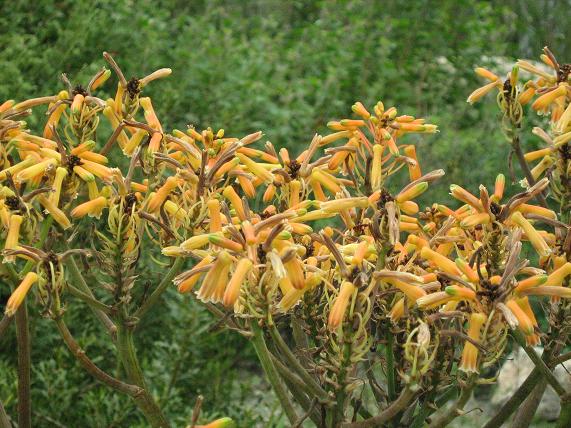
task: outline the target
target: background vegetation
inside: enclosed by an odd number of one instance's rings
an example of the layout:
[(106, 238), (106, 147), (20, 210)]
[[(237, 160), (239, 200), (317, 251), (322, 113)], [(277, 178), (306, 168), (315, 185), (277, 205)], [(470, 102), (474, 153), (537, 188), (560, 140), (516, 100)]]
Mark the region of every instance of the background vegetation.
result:
[[(0, 101), (52, 94), (60, 88), (59, 73), (66, 72), (74, 82), (84, 81), (104, 64), (100, 53), (110, 50), (128, 76), (145, 74), (159, 67), (172, 67), (173, 76), (150, 86), (148, 91), (167, 130), (191, 123), (200, 127), (225, 128), (230, 135), (241, 135), (260, 129), (278, 147), (285, 146), (294, 152), (316, 132), (322, 132), (328, 120), (347, 116), (353, 101), (360, 100), (369, 105), (380, 99), (387, 105), (397, 105), (401, 112), (423, 117), (440, 126), (441, 132), (431, 138), (418, 137), (418, 149), (425, 170), (444, 168), (448, 175), (435, 189), (444, 201), (449, 183), (457, 182), (473, 189), (481, 182), (491, 185), (497, 172), (506, 172), (507, 145), (499, 134), (493, 100), (470, 107), (464, 99), (479, 84), (471, 69), (481, 64), (504, 74), (515, 57), (535, 58), (547, 43), (559, 58), (571, 61), (570, 34), (571, 2), (551, 0), (503, 1), (448, 0), (386, 1), (219, 1), (215, 0), (157, 1), (20, 0), (0, 3)], [(218, 333), (209, 315), (188, 298), (179, 297), (173, 290), (141, 329), (140, 341), (146, 372), (178, 427), (187, 422), (197, 393), (206, 395), (205, 410), (208, 414), (233, 416), (243, 426), (278, 426), (279, 412), (260, 375), (249, 342), (228, 332)], [(53, 326), (32, 308), (34, 427), (145, 426), (129, 401), (100, 386), (81, 370), (63, 346)], [(100, 339), (102, 333), (81, 306), (69, 305), (69, 326), (97, 363), (113, 371), (105, 361), (112, 349)], [(15, 339), (12, 331), (0, 340), (0, 395), (9, 413), (15, 414), (16, 373)], [(159, 275), (151, 269), (138, 283), (150, 283)], [(7, 287), (0, 286), (0, 308), (8, 296)], [(106, 85), (109, 94), (114, 91), (114, 81)]]

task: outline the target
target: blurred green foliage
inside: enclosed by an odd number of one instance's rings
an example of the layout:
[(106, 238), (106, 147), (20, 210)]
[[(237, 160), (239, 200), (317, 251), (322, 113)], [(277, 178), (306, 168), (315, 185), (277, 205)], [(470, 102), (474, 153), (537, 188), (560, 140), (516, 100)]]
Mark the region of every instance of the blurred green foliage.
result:
[[(387, 105), (397, 105), (400, 112), (421, 117), (439, 125), (441, 132), (433, 137), (415, 137), (424, 171), (443, 167), (448, 174), (433, 190), (431, 198), (445, 201), (448, 184), (456, 182), (474, 190), (480, 182), (491, 186), (498, 171), (506, 173), (507, 146), (498, 130), (494, 99), (471, 107), (464, 100), (480, 83), (471, 70), (477, 65), (487, 66), (504, 75), (517, 57), (536, 58), (545, 43), (562, 59), (571, 60), (568, 41), (571, 27), (566, 26), (570, 1), (529, 0), (487, 1), (463, 0), (371, 1), (295, 1), (145, 0), (135, 1), (23, 0), (0, 3), (0, 71), (0, 100), (26, 98), (54, 93), (62, 87), (59, 76), (64, 71), (75, 82), (85, 82), (105, 64), (100, 54), (105, 50), (112, 53), (128, 77), (141, 76), (160, 67), (171, 66), (174, 75), (150, 86), (148, 91), (166, 129), (193, 124), (199, 127), (226, 128), (227, 134), (240, 136), (261, 129), (275, 145), (297, 153), (315, 132), (324, 132), (327, 121), (349, 116), (351, 103), (359, 100), (370, 106), (380, 98)], [(140, 331), (138, 344), (150, 381), (177, 427), (188, 421), (197, 393), (206, 395), (205, 412), (209, 416), (228, 415), (240, 421), (240, 426), (278, 426), (279, 412), (260, 375), (248, 342), (232, 333), (212, 334), (213, 321), (202, 308), (172, 291)], [(128, 400), (103, 388), (82, 371), (61, 344), (53, 326), (32, 308), (34, 426), (145, 426)], [(111, 347), (100, 338), (103, 334), (80, 305), (70, 305), (67, 316), (74, 334), (91, 357), (103, 367), (115, 373), (119, 368), (109, 366)], [(15, 413), (15, 360), (13, 330), (0, 340), (0, 396), (11, 415)], [(116, 80), (110, 79), (100, 96), (113, 94)], [(527, 136), (525, 144), (532, 147), (535, 141)], [(8, 288), (1, 287), (0, 294), (5, 299)]]

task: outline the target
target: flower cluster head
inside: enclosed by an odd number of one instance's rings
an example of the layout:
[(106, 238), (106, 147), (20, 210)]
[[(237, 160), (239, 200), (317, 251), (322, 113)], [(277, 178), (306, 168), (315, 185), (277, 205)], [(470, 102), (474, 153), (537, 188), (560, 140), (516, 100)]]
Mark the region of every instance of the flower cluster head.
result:
[[(94, 256), (99, 263), (94, 269), (109, 281), (100, 286), (110, 293), (105, 308), (109, 313), (148, 297), (138, 281), (141, 257), (156, 259), (158, 266), (173, 262), (164, 281), (193, 296), (232, 329), (254, 338), (259, 353), (264, 351), (258, 329), (265, 328), (296, 373), (290, 384), (305, 384), (307, 394), (329, 409), (337, 396), (342, 403), (364, 383), (356, 366), (381, 344), (407, 392), (436, 387), (452, 378), (452, 371), (436, 381), (434, 373), (457, 366), (454, 376), (471, 378), (504, 357), (510, 331), (518, 331), (529, 345), (538, 345), (545, 336), (531, 301), (548, 298), (553, 306), (571, 297), (571, 222), (571, 106), (569, 90), (570, 65), (560, 65), (548, 48), (542, 58), (550, 72), (521, 59), (504, 80), (486, 69), (476, 68), (477, 74), (490, 82), (468, 96), (471, 103), (496, 89), (506, 135), (523, 162), (534, 165), (521, 183), (525, 190), (507, 197), (505, 176), (499, 173), (491, 190), (482, 185), (474, 192), (455, 184), (450, 186), (451, 204), (434, 203), (423, 210), (419, 205), (432, 182), (444, 176), (444, 170), (423, 171), (409, 134), (434, 134), (438, 127), (378, 102), (370, 109), (358, 101), (352, 107), (353, 117), (328, 123), (328, 135), (315, 135), (299, 153), (277, 148), (259, 132), (233, 138), (220, 129), (188, 127), (167, 132), (144, 88), (153, 81), (171, 75), (171, 69), (163, 68), (143, 78), (127, 80), (111, 55), (103, 54), (118, 80), (114, 98), (102, 99), (94, 94), (111, 77), (111, 70), (101, 69), (84, 88), (62, 77), (66, 88), (56, 95), (0, 105), (0, 218), (5, 266), (22, 280), (6, 304), (6, 315), (13, 316), (34, 284), (46, 315), (56, 318), (63, 314), (66, 285), (66, 258), (75, 255)], [(523, 154), (518, 140), (526, 104), (541, 114), (551, 114), (551, 131), (533, 130), (548, 147)], [(23, 119), (41, 105), (47, 108), (46, 124), (39, 133), (30, 130)], [(303, 367), (278, 331), (290, 326), (306, 360)], [(544, 202), (547, 192), (559, 205), (558, 213)], [(112, 131), (101, 142), (100, 126), (103, 120)], [(393, 400), (395, 381), (388, 373), (388, 397)], [(205, 426), (232, 426), (232, 420), (224, 418)], [(528, 72), (536, 77), (520, 85), (519, 73)]]

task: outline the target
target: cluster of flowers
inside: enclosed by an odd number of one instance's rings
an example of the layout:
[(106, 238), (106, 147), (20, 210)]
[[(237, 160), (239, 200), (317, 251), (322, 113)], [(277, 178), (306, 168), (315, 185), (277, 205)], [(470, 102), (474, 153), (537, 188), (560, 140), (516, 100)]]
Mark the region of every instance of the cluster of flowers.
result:
[[(116, 266), (123, 279), (111, 285), (114, 307), (131, 305), (138, 255), (147, 248), (160, 248), (164, 256), (179, 259), (172, 266), (182, 267), (187, 259), (196, 262), (173, 279), (180, 293), (193, 293), (230, 327), (250, 336), (265, 370), (291, 423), (300, 423), (295, 401), (318, 426), (377, 426), (412, 406), (411, 420), (420, 425), (434, 411), (430, 404), (450, 381), (471, 392), (481, 371), (504, 358), (510, 330), (521, 335), (523, 346), (540, 344), (543, 336), (529, 297), (546, 295), (555, 306), (571, 296), (571, 237), (568, 221), (571, 198), (571, 115), (569, 66), (560, 66), (549, 52), (543, 58), (555, 75), (521, 60), (505, 82), (489, 71), (478, 67), (477, 73), (491, 82), (470, 95), (471, 103), (497, 87), (501, 110), (512, 119), (536, 96), (531, 108), (551, 116), (553, 136), (539, 129), (533, 130), (549, 147), (524, 155), (527, 162), (540, 161), (531, 170), (523, 192), (504, 199), (505, 177), (498, 174), (492, 193), (482, 185), (475, 194), (455, 184), (449, 190), (459, 204), (452, 207), (436, 203), (422, 210), (415, 200), (445, 173), (440, 169), (423, 174), (414, 145), (406, 142), (408, 134), (437, 133), (436, 126), (378, 103), (369, 109), (359, 102), (353, 105), (354, 118), (328, 123), (329, 135), (316, 135), (299, 155), (262, 141), (261, 131), (237, 139), (211, 129), (165, 132), (149, 98), (141, 95), (147, 83), (170, 74), (170, 69), (161, 69), (144, 78), (127, 81), (111, 57), (105, 56), (119, 79), (115, 99), (101, 100), (92, 94), (112, 73), (104, 68), (85, 88), (71, 86), (57, 95), (15, 103), (9, 100), (0, 106), (1, 172), (0, 204), (5, 264), (17, 264), (19, 259), (33, 262), (7, 303), (6, 314), (12, 317), (34, 284), (47, 315), (62, 316), (61, 294), (66, 288), (64, 259), (84, 250), (36, 246), (48, 218), (56, 222), (49, 233), (68, 238), (78, 233), (91, 233), (82, 217), (108, 217), (103, 229), (92, 233), (110, 252), (108, 264)], [(48, 105), (47, 122), (41, 136), (30, 131), (22, 119), (38, 105)], [(367, 385), (384, 411), (376, 415), (354, 403)], [(101, 115), (110, 124), (113, 132), (103, 145), (96, 141)], [(558, 212), (535, 202), (548, 191), (558, 203)], [(518, 87), (518, 69), (540, 76)], [(521, 254), (528, 243), (537, 255), (535, 266)], [(377, 362), (385, 369), (385, 387), (379, 386)], [(442, 411), (439, 420), (447, 422), (458, 414)], [(292, 340), (284, 339), (280, 330), (292, 329)], [(387, 351), (383, 356), (374, 351), (379, 344)], [(208, 426), (227, 426), (227, 419)], [(417, 398), (422, 410), (414, 413)]]

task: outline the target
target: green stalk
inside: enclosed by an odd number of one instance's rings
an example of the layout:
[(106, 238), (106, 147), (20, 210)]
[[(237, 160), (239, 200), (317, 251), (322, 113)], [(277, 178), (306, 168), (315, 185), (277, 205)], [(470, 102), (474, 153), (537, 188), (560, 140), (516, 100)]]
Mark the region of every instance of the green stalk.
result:
[(396, 396), (396, 383), (394, 365), (394, 337), (392, 333), (389, 328), (387, 331), (387, 343), (385, 349), (385, 355), (387, 367), (386, 378), (387, 376), (387, 389), (389, 399), (391, 402), (395, 400)]
[[(71, 275), (74, 280), (74, 284), (78, 287), (79, 290), (92, 299), (96, 300), (94, 295), (80, 271), (73, 257), (70, 257), (66, 266)], [(102, 310), (93, 305), (89, 305), (92, 311), (108, 331), (112, 338), (116, 337), (117, 328), (108, 315)]]
[(117, 342), (116, 344), (120, 360), (125, 370), (129, 382), (141, 388), (141, 393), (134, 397), (135, 402), (146, 418), (151, 427), (165, 428), (170, 427), (170, 425), (152, 396), (149, 391), (134, 348), (132, 327), (127, 324), (125, 318), (118, 324), (117, 335)]
[(141, 319), (156, 303), (166, 289), (171, 285), (172, 285), (172, 281), (182, 268), (184, 262), (184, 258), (176, 258), (176, 259), (170, 269), (148, 299), (144, 301), (142, 305), (137, 309), (133, 315), (133, 317)]
[(0, 403), (0, 428), (12, 428), (12, 425), (8, 416), (3, 406), (1, 400)]
[[(29, 332), (29, 325), (27, 304), (25, 299), (16, 312), (15, 317), (16, 331), (18, 354), (18, 424), (19, 428), (31, 428), (31, 346)], [(50, 215), (42, 225), (38, 242), (35, 246), (37, 248), (41, 247), (47, 238), (53, 219)], [(28, 261), (20, 274), (21, 278), (31, 271), (34, 266), (34, 261)]]
[(31, 428), (31, 347), (29, 334), (28, 315), (26, 299), (24, 300), (16, 312), (15, 317), (16, 331), (18, 354), (18, 404), (18, 428)]
[(262, 330), (255, 320), (250, 323), (253, 334), (251, 341), (257, 354), (263, 369), (279, 400), (284, 410), (289, 421), (292, 425), (296, 423), (298, 419), (298, 417), (285, 387), (272, 360), (264, 338)]
[(464, 408), (471, 396), (472, 392), (476, 385), (477, 376), (472, 375), (468, 381), (466, 386), (462, 389), (457, 401), (453, 405), (453, 406), (437, 418), (430, 424), (431, 428), (443, 428), (447, 426), (457, 417), (461, 415)]
[(564, 399), (561, 400), (561, 411), (558, 419), (556, 424), (556, 428), (567, 428), (571, 426), (571, 398), (568, 394)]
[(284, 357), (289, 366), (301, 379), (305, 383), (312, 394), (322, 402), (329, 400), (328, 394), (307, 371), (301, 364), (297, 358), (292, 352), (289, 347), (285, 342), (274, 324), (269, 326), (269, 333), (282, 356)]

